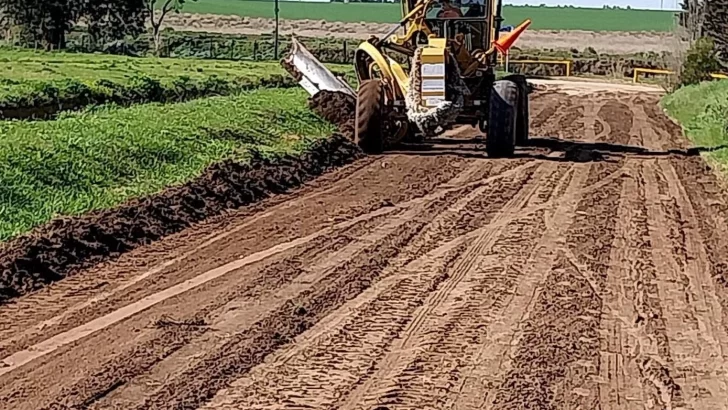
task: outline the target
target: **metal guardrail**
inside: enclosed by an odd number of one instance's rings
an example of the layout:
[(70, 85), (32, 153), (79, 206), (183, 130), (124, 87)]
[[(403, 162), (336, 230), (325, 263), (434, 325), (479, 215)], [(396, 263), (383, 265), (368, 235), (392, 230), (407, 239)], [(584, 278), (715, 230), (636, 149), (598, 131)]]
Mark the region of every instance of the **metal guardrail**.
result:
[[(640, 73), (648, 74), (669, 75), (675, 74), (675, 72), (670, 70), (657, 69), (639, 68), (634, 68), (633, 83), (638, 83), (639, 79)], [(715, 79), (728, 79), (728, 75), (719, 73), (711, 73), (710, 76)]]

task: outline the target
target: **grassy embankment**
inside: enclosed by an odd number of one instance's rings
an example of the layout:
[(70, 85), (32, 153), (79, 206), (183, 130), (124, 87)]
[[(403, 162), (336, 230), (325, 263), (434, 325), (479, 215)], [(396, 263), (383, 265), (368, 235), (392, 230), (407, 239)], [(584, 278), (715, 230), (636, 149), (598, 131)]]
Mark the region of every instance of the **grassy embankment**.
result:
[[(693, 86), (685, 87), (664, 98), (663, 105), (669, 114), (682, 124), (686, 135), (696, 146), (717, 148), (728, 146), (728, 79), (703, 83)], [(728, 177), (728, 148), (721, 148), (705, 153), (706, 160)]]
[(122, 105), (150, 102), (179, 102), (206, 96), (229, 95), (260, 87), (286, 87), (296, 85), (277, 62), (249, 62), (191, 59), (139, 58), (94, 54), (60, 53), (46, 53), (13, 49), (2, 49), (0, 60), (0, 109), (6, 118), (25, 118), (30, 115), (41, 116), (49, 112), (54, 113), (60, 105), (65, 109), (76, 109), (91, 105), (114, 103)]
[[(601, 31), (670, 31), (674, 26), (674, 13), (667, 11), (612, 9), (592, 9), (568, 7), (546, 7), (512, 6), (505, 5), (502, 10), (507, 24), (516, 24), (528, 18), (533, 19), (532, 30), (578, 30)], [(351, 22), (396, 23), (400, 17), (400, 3), (379, 4), (375, 3), (312, 3), (280, 2), (280, 17), (284, 19), (304, 19)], [(185, 4), (185, 12), (273, 18), (274, 14), (272, 0), (255, 1), (245, 0), (206, 0)]]
[(0, 121), (0, 240), (6, 240), (60, 215), (75, 215), (118, 205), (129, 199), (155, 193), (168, 186), (185, 182), (201, 174), (206, 167), (221, 160), (231, 158), (245, 160), (251, 148), (272, 154), (300, 152), (312, 141), (330, 134), (334, 129), (309, 111), (306, 105), (304, 92), (296, 89), (284, 90), (265, 89), (246, 92), (236, 96), (214, 97), (170, 105), (152, 104), (120, 109), (108, 109), (90, 113), (71, 113), (53, 121), (24, 122), (18, 121)]
[[(0, 120), (0, 241), (10, 239), (54, 218), (114, 207), (130, 199), (158, 192), (166, 187), (186, 182), (200, 175), (211, 164), (230, 158), (245, 161), (252, 149), (272, 154), (296, 153), (305, 149), (311, 142), (331, 134), (333, 128), (310, 112), (306, 104), (306, 93), (296, 87), (292, 89), (273, 88), (249, 90), (235, 90), (234, 95), (210, 97), (172, 104), (153, 103), (137, 104), (149, 100), (131, 92), (130, 107), (101, 106), (91, 110), (61, 113), (56, 119), (45, 121)], [(204, 81), (212, 75), (241, 83), (255, 83), (272, 75), (285, 75), (277, 63), (251, 63), (204, 60), (127, 58), (99, 55), (40, 53), (15, 51), (3, 54), (0, 70), (6, 80), (0, 88), (0, 101), (23, 101), (33, 107), (45, 104), (50, 96), (63, 98), (59, 91), (48, 92), (50, 86), (41, 89), (48, 94), (42, 98), (33, 93), (38, 89), (23, 87), (36, 81), (46, 84), (80, 83), (89, 84), (102, 80), (118, 84), (130, 84), (141, 73), (158, 80), (162, 84), (174, 84), (174, 79), (181, 75)]]

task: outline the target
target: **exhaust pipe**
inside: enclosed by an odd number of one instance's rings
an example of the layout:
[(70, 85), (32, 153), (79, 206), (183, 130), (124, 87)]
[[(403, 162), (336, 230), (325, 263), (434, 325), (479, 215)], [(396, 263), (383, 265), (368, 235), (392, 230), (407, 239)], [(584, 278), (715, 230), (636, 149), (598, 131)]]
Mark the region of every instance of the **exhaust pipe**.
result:
[(342, 79), (337, 77), (313, 56), (299, 41), (292, 37), (292, 44), (291, 49), (287, 55), (281, 60), (281, 64), (286, 71), (312, 96), (313, 96), (324, 90), (344, 93), (356, 98), (356, 93), (354, 89)]

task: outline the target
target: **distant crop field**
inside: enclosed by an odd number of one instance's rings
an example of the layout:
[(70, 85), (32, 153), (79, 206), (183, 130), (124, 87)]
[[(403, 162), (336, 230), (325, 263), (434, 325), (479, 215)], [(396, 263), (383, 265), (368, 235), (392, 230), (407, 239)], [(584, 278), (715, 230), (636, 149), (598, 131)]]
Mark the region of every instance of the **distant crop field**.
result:
[[(124, 105), (153, 102), (179, 102), (201, 97), (234, 94), (254, 88), (265, 87), (288, 87), (296, 84), (277, 62), (253, 62), (189, 59), (155, 58), (136, 58), (95, 54), (34, 52), (30, 50), (2, 49), (0, 56), (0, 119), (23, 119), (35, 117), (45, 117), (59, 110), (74, 110), (93, 105), (112, 103)], [(347, 73), (351, 67), (331, 65), (333, 69)]]
[(53, 80), (70, 78), (88, 81), (100, 79), (123, 82), (135, 76), (145, 75), (157, 78), (165, 78), (181, 76), (189, 76), (190, 78), (203, 79), (213, 75), (227, 79), (244, 78), (250, 80), (261, 80), (275, 74), (284, 75), (284, 71), (277, 62), (247, 62), (212, 60), (159, 58), (137, 58), (97, 54), (64, 53), (60, 52), (54, 53), (36, 52), (31, 50), (9, 49), (1, 49), (0, 54), (0, 77), (6, 80)]
[[(601, 31), (669, 31), (674, 27), (675, 13), (668, 11), (613, 9), (594, 9), (563, 7), (559, 8), (518, 6), (504, 6), (503, 13), (507, 24), (516, 24), (527, 18), (533, 19), (532, 30), (578, 30)], [(280, 17), (284, 19), (306, 19), (349, 22), (393, 23), (398, 20), (400, 13), (400, 4), (344, 3), (309, 3), (280, 1)], [(187, 3), (184, 10), (187, 12), (274, 18), (273, 0), (205, 0), (194, 3)]]

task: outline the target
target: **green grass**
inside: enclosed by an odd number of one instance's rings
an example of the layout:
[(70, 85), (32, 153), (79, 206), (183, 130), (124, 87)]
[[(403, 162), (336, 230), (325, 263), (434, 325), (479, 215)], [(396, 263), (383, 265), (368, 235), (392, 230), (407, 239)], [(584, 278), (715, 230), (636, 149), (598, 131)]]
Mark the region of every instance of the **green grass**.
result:
[(15, 80), (54, 80), (71, 78), (87, 81), (102, 79), (112, 81), (124, 82), (136, 76), (144, 75), (157, 78), (185, 76), (195, 79), (207, 78), (213, 75), (226, 79), (243, 78), (253, 80), (267, 78), (275, 74), (283, 75), (284, 71), (277, 62), (250, 62), (192, 59), (156, 58), (152, 57), (141, 58), (96, 54), (89, 54), (54, 52), (39, 52), (17, 49), (0, 49), (0, 78)]
[[(728, 80), (718, 80), (682, 88), (664, 98), (662, 103), (668, 113), (682, 125), (688, 138), (697, 146), (704, 147), (720, 147), (728, 144)], [(722, 148), (705, 154), (711, 163), (716, 164), (721, 171), (728, 171), (728, 149)]]
[(267, 82), (275, 84), (292, 83), (281, 67), (273, 62), (262, 63), (185, 59), (137, 58), (89, 54), (59, 53), (46, 53), (4, 48), (0, 58), (0, 109), (20, 109), (25, 111), (6, 114), (12, 118), (23, 118), (37, 114), (26, 110), (46, 106), (57, 106), (61, 104), (71, 107), (81, 107), (92, 104), (116, 103), (125, 105), (148, 102), (175, 102), (208, 95), (227, 95), (260, 86)]
[(68, 114), (54, 121), (34, 122), (0, 121), (0, 240), (7, 240), (57, 216), (81, 214), (118, 205), (129, 199), (155, 193), (168, 186), (185, 182), (199, 175), (208, 165), (228, 158), (245, 159), (252, 146), (270, 154), (298, 152), (313, 140), (331, 134), (332, 127), (315, 116), (307, 107), (305, 93), (299, 89), (279, 90), (263, 89), (226, 97), (215, 97), (170, 105), (150, 104), (127, 108)]
[[(150, 102), (178, 102), (209, 95), (227, 95), (262, 86), (278, 87), (295, 85), (293, 81), (277, 62), (250, 62), (192, 59), (140, 58), (94, 54), (66, 53), (48, 53), (14, 49), (0, 49), (0, 109), (26, 109), (63, 104), (74, 107), (110, 103), (126, 105)], [(13, 114), (10, 118), (25, 118), (25, 113)], [(349, 67), (331, 66), (335, 69), (346, 71)]]
[[(533, 19), (532, 30), (579, 30), (602, 31), (670, 31), (674, 26), (674, 12), (661, 11), (614, 9), (594, 9), (563, 7), (557, 8), (518, 6), (503, 6), (503, 14), (507, 24), (515, 25), (528, 18)], [(305, 19), (350, 22), (359, 22), (394, 23), (400, 18), (400, 4), (344, 3), (314, 3), (280, 2), (280, 17), (286, 19)], [(184, 7), (186, 12), (274, 18), (273, 1), (233, 0), (201, 0), (195, 3), (188, 2)]]

